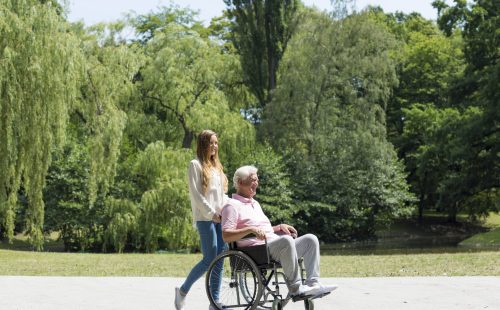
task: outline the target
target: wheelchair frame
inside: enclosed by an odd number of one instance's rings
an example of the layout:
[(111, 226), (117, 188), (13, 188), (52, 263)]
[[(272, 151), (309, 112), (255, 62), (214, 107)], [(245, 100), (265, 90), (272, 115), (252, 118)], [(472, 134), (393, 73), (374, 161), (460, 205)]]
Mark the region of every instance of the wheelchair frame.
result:
[[(280, 263), (271, 259), (266, 240), (265, 244), (256, 246), (237, 248), (235, 242), (231, 243), (229, 249), (216, 257), (210, 265), (206, 276), (205, 287), (210, 303), (217, 309), (247, 309), (251, 310), (260, 309), (264, 309), (281, 310), (291, 300), (294, 302), (299, 301), (303, 301), (306, 310), (314, 310), (314, 305), (311, 296), (296, 296), (292, 297), (287, 294), (285, 295), (280, 293), (280, 285), (286, 284), (286, 278), (283, 272), (279, 270), (281, 267)], [(218, 276), (222, 277), (218, 300), (222, 305), (217, 304), (212, 292), (215, 286), (218, 282)], [(299, 262), (302, 283), (305, 283), (305, 271), (302, 257)]]

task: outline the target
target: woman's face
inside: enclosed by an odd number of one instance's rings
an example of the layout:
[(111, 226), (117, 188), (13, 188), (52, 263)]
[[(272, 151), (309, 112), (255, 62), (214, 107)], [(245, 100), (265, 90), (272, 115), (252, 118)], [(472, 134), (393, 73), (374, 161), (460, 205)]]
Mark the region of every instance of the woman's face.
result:
[(210, 139), (210, 143), (209, 147), (210, 151), (210, 156), (214, 156), (218, 151), (218, 140), (216, 135), (212, 135)]

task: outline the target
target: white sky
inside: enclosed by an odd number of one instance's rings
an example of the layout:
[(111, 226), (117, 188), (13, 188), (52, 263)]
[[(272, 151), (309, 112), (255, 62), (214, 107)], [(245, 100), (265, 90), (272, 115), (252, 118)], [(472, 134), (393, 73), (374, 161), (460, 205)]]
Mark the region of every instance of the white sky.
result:
[[(87, 26), (100, 22), (109, 22), (114, 21), (122, 17), (124, 13), (134, 11), (137, 13), (142, 14), (154, 11), (160, 6), (167, 6), (171, 2), (167, 0), (68, 0), (70, 11), (68, 17), (70, 21), (76, 21), (83, 20)], [(437, 13), (435, 9), (431, 6), (432, 0), (356, 0), (356, 6), (358, 10), (362, 9), (368, 5), (379, 5), (387, 12), (401, 11), (405, 13), (418, 12), (427, 19), (436, 19)], [(223, 0), (174, 0), (172, 2), (182, 7), (190, 7), (191, 9), (198, 10), (200, 19), (209, 22), (211, 18), (220, 15), (225, 6)], [(332, 7), (329, 0), (302, 0), (306, 5), (310, 6), (314, 5), (320, 9), (330, 11)], [(446, 0), (450, 4), (452, 0)]]

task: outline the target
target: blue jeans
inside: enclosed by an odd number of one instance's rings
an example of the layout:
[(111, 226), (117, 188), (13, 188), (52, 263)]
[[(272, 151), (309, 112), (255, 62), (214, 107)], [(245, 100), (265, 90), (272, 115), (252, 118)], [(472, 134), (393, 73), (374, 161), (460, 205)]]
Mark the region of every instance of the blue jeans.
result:
[[(209, 266), (216, 256), (225, 250), (225, 244), (222, 238), (221, 224), (210, 221), (197, 221), (196, 224), (200, 237), (201, 244), (201, 248), (203, 256), (202, 260), (195, 265), (191, 271), (183, 284), (180, 288), (182, 292), (187, 294), (191, 288), (192, 285), (208, 270)], [(212, 295), (216, 301), (219, 299), (219, 294), (221, 283), (221, 276), (217, 276), (212, 278), (211, 288), (213, 288)], [(222, 265), (216, 267), (215, 272), (220, 275), (222, 272)]]

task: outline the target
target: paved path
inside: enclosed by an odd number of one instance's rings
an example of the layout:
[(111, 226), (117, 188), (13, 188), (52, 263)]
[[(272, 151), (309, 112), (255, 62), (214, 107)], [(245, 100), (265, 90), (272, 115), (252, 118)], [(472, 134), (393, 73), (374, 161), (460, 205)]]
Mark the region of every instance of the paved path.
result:
[[(128, 310), (173, 309), (174, 289), (183, 279), (177, 278), (127, 277), (34, 277), (2, 276), (0, 280), (0, 310)], [(352, 278), (322, 279), (325, 284), (337, 283), (340, 287), (330, 295), (315, 302), (315, 309), (370, 310), (388, 310), (477, 309), (500, 310), (500, 277), (402, 277), (398, 278)], [(186, 310), (208, 309), (208, 303), (204, 288), (204, 281), (199, 280), (193, 287), (187, 299)], [(288, 310), (304, 309), (302, 303), (291, 303), (284, 308)]]

